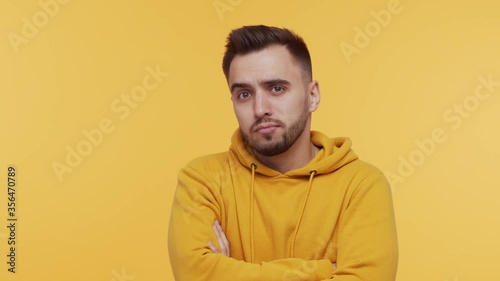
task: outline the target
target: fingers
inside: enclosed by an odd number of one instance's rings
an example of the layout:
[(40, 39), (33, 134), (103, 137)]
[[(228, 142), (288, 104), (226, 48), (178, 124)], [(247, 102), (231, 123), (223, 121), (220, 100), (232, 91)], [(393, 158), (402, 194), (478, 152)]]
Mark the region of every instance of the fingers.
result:
[(219, 251), (223, 254), (229, 257), (230, 257), (230, 252), (229, 243), (225, 234), (219, 222), (216, 220), (213, 226), (213, 229), (215, 233), (218, 240), (219, 246), (221, 250)]
[(224, 232), (219, 222), (216, 220), (213, 225), (212, 228), (216, 236), (220, 249), (221, 248), (220, 252), (217, 248), (210, 240), (208, 243), (209, 247), (213, 253), (219, 253), (223, 254), (228, 257), (230, 257), (230, 245)]
[(218, 229), (219, 229), (219, 233), (221, 234), (221, 239), (223, 242), (225, 250), (225, 255), (229, 257), (230, 255), (230, 245), (228, 240), (219, 222), (217, 221), (216, 221)]
[(218, 254), (219, 252), (217, 248), (215, 247), (211, 241), (208, 242), (209, 247), (212, 251), (214, 253)]

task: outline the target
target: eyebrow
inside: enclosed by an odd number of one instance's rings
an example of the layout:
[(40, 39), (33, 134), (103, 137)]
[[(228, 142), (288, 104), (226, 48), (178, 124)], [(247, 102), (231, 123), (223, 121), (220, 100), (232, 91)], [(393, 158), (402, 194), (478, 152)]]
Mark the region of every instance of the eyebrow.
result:
[[(264, 81), (258, 83), (266, 86), (276, 85), (277, 84), (281, 84), (287, 86), (288, 86), (291, 84), (288, 80), (280, 79), (273, 79)], [(251, 87), (251, 85), (247, 83), (240, 83), (236, 82), (238, 83), (233, 83), (230, 88), (231, 93), (232, 92), (237, 88), (247, 88)]]

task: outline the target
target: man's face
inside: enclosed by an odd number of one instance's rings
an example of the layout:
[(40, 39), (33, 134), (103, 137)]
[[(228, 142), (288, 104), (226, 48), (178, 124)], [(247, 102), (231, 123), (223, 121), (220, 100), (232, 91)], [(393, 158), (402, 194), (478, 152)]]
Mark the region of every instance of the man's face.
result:
[(309, 83), (305, 81), (300, 64), (295, 61), (285, 46), (273, 45), (259, 51), (244, 55), (239, 55), (234, 58), (230, 66), (228, 84), (231, 91), (231, 97), (234, 109), (244, 140), (255, 152), (265, 156), (272, 156), (280, 154), (288, 150), (307, 128), (307, 138), (309, 134), (310, 113), (317, 108), (319, 101), (319, 89), (316, 81)]

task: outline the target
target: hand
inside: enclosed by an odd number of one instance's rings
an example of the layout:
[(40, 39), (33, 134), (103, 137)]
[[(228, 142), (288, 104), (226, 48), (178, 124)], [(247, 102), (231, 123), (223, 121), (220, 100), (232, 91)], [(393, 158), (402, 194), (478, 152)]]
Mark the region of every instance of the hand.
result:
[(230, 246), (226, 236), (219, 222), (216, 220), (213, 225), (212, 228), (214, 231), (218, 241), (219, 246), (221, 247), (221, 251), (220, 252), (211, 241), (208, 242), (209, 246), (213, 253), (219, 254), (219, 253), (224, 255), (228, 257), (230, 257)]
[(332, 262), (332, 265), (335, 271), (337, 269), (337, 265), (335, 261), (333, 264)]

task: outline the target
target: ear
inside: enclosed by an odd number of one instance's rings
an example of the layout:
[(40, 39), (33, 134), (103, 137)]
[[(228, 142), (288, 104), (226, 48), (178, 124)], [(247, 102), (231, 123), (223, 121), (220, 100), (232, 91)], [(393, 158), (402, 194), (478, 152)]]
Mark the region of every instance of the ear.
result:
[(307, 91), (308, 89), (309, 101), (310, 105), (309, 106), (309, 110), (310, 112), (314, 112), (319, 106), (320, 102), (320, 91), (319, 84), (317, 80), (313, 80), (309, 85)]

